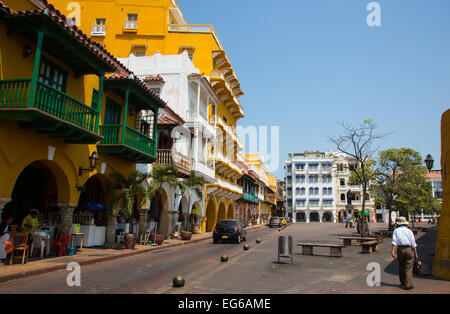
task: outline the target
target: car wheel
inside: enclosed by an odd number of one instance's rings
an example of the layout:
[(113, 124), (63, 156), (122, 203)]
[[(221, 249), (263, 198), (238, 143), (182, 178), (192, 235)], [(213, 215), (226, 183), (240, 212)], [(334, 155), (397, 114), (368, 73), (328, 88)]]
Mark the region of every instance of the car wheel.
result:
[(241, 238), (240, 233), (237, 238), (237, 243), (240, 244), (241, 242)]
[(213, 243), (216, 244), (218, 243), (218, 240), (215, 238), (213, 238)]

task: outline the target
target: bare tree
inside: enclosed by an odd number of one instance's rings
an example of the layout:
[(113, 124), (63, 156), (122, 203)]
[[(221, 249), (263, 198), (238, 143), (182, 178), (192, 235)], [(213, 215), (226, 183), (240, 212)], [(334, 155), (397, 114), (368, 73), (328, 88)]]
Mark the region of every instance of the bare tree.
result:
[(356, 159), (357, 167), (353, 168), (350, 168), (355, 179), (361, 184), (362, 190), (362, 199), (360, 223), (360, 231), (361, 237), (368, 234), (368, 229), (367, 224), (368, 220), (365, 214), (365, 210), (366, 194), (368, 190), (372, 175), (373, 160), (372, 157), (378, 151), (378, 147), (375, 147), (376, 142), (386, 137), (389, 134), (384, 134), (378, 133), (376, 124), (370, 119), (366, 119), (356, 127), (352, 125), (344, 122), (339, 123), (343, 130), (342, 134), (332, 137), (328, 137), (329, 141), (335, 145), (338, 151)]

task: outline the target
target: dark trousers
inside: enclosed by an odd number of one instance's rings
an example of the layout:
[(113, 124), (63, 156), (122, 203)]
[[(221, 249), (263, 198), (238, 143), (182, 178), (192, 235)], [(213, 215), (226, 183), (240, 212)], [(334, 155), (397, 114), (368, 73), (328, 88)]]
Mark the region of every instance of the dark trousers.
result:
[(399, 277), (401, 284), (408, 288), (412, 286), (413, 270), (414, 258), (414, 253), (412, 247), (397, 247), (397, 257), (399, 265)]

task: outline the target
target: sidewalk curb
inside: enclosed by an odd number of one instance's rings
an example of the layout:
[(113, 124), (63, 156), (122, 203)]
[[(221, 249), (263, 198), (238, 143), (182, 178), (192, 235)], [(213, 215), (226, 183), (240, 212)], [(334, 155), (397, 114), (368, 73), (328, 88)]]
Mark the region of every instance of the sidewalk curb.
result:
[[(211, 240), (211, 237), (202, 237), (204, 238), (195, 239), (178, 243), (169, 244), (140, 250), (136, 250), (121, 254), (116, 254), (108, 256), (100, 257), (78, 262), (79, 266), (84, 266), (119, 259), (137, 255), (154, 251), (182, 246), (200, 242), (208, 240)], [(60, 265), (51, 266), (33, 270), (17, 272), (17, 273), (5, 275), (0, 275), (0, 283), (6, 282), (19, 279), (42, 274), (53, 272), (61, 270), (66, 270), (67, 265), (70, 261), (68, 263), (64, 263)], [(249, 227), (246, 229), (254, 229), (263, 227), (266, 225), (259, 225), (255, 226)], [(1, 267), (7, 267), (6, 265)]]

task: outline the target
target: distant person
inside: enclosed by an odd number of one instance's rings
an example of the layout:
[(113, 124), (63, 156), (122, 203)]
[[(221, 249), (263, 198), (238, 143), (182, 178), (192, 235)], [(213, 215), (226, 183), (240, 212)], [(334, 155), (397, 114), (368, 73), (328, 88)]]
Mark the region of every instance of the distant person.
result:
[(431, 224), (432, 222), (431, 218), (428, 219), (428, 224)]
[(346, 216), (345, 221), (346, 223), (345, 228), (348, 228), (349, 224), (349, 220), (348, 216)]
[(0, 237), (4, 236), (7, 232), (9, 227), (13, 220), (13, 217), (9, 216), (10, 215), (5, 215), (0, 225)]
[(413, 232), (408, 228), (408, 222), (405, 217), (397, 217), (395, 225), (396, 229), (394, 230), (392, 240), (392, 257), (397, 258), (399, 265), (398, 272), (399, 270), (399, 277), (402, 289), (409, 290), (413, 288), (412, 282), (413, 274), (414, 257), (417, 261), (419, 258), (417, 251), (417, 246)]

